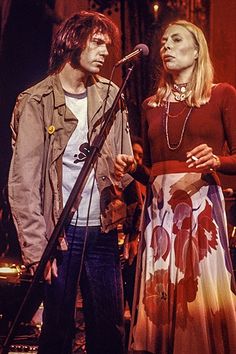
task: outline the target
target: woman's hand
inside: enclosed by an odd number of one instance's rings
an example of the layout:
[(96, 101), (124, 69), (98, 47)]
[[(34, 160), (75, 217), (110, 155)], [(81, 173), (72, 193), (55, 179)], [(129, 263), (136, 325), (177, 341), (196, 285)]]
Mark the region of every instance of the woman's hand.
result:
[(136, 162), (133, 156), (129, 155), (122, 154), (118, 154), (115, 161), (114, 168), (115, 176), (118, 181), (123, 177), (125, 173), (134, 172), (136, 168)]
[(201, 144), (196, 147), (187, 153), (187, 157), (186, 164), (187, 162), (189, 168), (194, 167), (198, 168), (211, 169), (216, 169), (221, 166), (220, 165), (220, 160), (217, 156), (213, 154), (213, 149), (206, 144)]

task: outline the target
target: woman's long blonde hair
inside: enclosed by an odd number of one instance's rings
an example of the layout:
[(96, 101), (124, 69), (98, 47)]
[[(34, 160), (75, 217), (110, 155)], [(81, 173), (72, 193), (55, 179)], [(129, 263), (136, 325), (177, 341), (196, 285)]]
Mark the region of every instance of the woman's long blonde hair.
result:
[[(191, 93), (186, 100), (186, 103), (190, 106), (200, 107), (200, 106), (209, 102), (211, 94), (211, 87), (212, 89), (214, 71), (210, 57), (207, 43), (204, 35), (201, 29), (192, 23), (184, 20), (178, 20), (169, 24), (168, 27), (173, 25), (177, 25), (182, 26), (190, 32), (193, 38), (196, 47), (198, 51), (198, 55), (195, 66), (193, 70), (192, 81), (191, 79), (190, 86)], [(163, 69), (158, 88), (156, 94), (150, 102), (151, 106), (154, 103), (160, 105), (162, 105), (171, 92), (171, 88), (173, 84), (173, 79), (171, 74), (167, 72)]]

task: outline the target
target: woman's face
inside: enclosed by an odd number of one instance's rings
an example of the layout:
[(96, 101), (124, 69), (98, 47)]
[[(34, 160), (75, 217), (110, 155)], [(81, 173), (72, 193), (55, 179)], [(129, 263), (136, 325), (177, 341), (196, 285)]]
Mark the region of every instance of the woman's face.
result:
[(167, 28), (162, 38), (162, 44), (160, 52), (164, 67), (167, 72), (173, 73), (180, 73), (186, 71), (191, 74), (195, 65), (195, 62), (198, 56), (198, 51), (195, 45), (193, 37), (191, 33), (187, 29), (180, 25), (172, 25)]

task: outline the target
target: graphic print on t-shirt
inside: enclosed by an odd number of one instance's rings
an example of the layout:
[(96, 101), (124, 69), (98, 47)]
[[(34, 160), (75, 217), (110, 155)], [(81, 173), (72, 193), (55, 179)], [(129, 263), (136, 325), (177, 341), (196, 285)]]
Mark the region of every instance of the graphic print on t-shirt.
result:
[(74, 161), (75, 165), (76, 164), (80, 162), (84, 161), (89, 154), (90, 152), (90, 148), (89, 143), (86, 142), (79, 146), (79, 153), (74, 155), (75, 160)]
[[(72, 189), (80, 173), (86, 159), (90, 152), (90, 146), (88, 140), (88, 128), (87, 105), (87, 98), (86, 94), (73, 95), (65, 93), (66, 104), (67, 106), (78, 120), (77, 125), (70, 138), (63, 154), (63, 176), (62, 178), (63, 184), (62, 188), (63, 192), (63, 204), (64, 206), (69, 197)], [(85, 185), (81, 195), (81, 199), (77, 211), (74, 215), (71, 224), (82, 226), (86, 226), (88, 221), (89, 226), (100, 226), (100, 196), (96, 182), (94, 169), (91, 169), (91, 173), (87, 176)]]

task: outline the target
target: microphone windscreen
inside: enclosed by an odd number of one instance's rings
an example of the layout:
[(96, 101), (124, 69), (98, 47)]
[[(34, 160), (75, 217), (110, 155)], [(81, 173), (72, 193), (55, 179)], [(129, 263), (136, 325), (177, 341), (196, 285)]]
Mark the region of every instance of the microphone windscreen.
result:
[(143, 55), (146, 56), (149, 54), (149, 49), (147, 45), (142, 43), (141, 43), (137, 45), (136, 45), (134, 49), (135, 50), (139, 50), (137, 49), (141, 50)]

